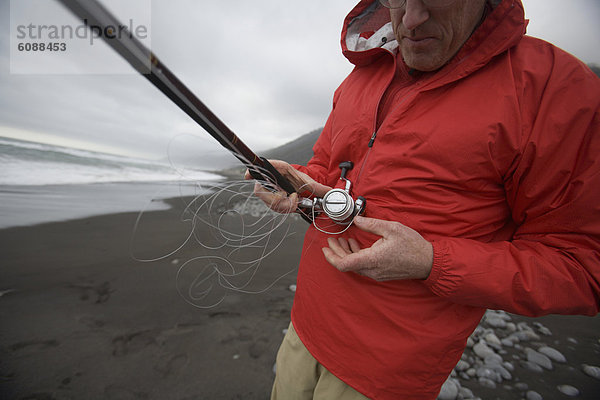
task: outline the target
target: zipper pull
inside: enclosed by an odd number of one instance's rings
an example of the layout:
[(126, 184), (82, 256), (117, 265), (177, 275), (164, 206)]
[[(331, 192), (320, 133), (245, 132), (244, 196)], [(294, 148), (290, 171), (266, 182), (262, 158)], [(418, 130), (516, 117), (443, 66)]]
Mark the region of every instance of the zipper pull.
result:
[(377, 135), (377, 131), (375, 131), (372, 135), (368, 144), (368, 147), (371, 148), (372, 148), (373, 145)]

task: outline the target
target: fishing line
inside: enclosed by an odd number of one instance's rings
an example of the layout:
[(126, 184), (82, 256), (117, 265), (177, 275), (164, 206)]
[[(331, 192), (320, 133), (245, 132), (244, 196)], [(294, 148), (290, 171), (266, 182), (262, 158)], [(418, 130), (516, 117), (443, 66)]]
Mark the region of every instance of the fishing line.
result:
[(296, 267), (279, 274), (266, 282), (256, 283), (257, 275), (260, 271), (264, 260), (273, 255), (288, 238), (295, 234), (292, 228), (292, 219), (297, 216), (275, 213), (253, 195), (254, 183), (243, 180), (218, 183), (209, 187), (198, 185), (205, 191), (210, 190), (210, 193), (196, 196), (188, 202), (182, 211), (179, 219), (186, 227), (187, 232), (174, 249), (156, 257), (141, 257), (135, 253), (135, 239), (141, 236), (140, 228), (145, 211), (139, 213), (134, 229), (131, 252), (134, 259), (143, 262), (154, 262), (166, 259), (182, 253), (189, 245), (198, 246), (212, 253), (220, 251), (224, 256), (210, 255), (193, 257), (179, 266), (175, 279), (176, 290), (187, 303), (199, 308), (211, 308), (219, 305), (230, 293), (257, 294), (264, 293), (288, 275), (296, 271)]

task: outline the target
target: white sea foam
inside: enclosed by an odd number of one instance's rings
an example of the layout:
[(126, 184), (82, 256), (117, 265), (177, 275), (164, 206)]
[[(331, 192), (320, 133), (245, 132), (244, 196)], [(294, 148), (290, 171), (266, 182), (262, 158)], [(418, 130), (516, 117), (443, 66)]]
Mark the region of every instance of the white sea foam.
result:
[(27, 142), (4, 138), (0, 138), (0, 185), (40, 185), (79, 184), (121, 182), (209, 181), (219, 179), (218, 175), (194, 168), (178, 167), (162, 162), (123, 157), (115, 155), (62, 147), (39, 143)]

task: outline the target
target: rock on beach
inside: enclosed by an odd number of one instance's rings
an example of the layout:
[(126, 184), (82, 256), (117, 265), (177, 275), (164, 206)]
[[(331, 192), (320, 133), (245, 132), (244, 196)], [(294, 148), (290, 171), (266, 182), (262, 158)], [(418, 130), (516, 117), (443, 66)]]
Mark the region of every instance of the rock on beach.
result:
[[(513, 316), (502, 311), (488, 311), (478, 326), (467, 340), (465, 351), (456, 365), (438, 398), (458, 400), (479, 399), (538, 400), (569, 396), (595, 400), (600, 397), (590, 391), (589, 383), (581, 382), (582, 376), (589, 380), (596, 379), (600, 380), (600, 367), (581, 363), (579, 368), (567, 364), (569, 357), (581, 360), (580, 356), (573, 356), (574, 346), (580, 346), (580, 341), (566, 336), (553, 336), (553, 330), (561, 331), (556, 325), (550, 324), (551, 329), (536, 321), (529, 320), (525, 317)], [(600, 355), (600, 344), (595, 352)], [(600, 393), (600, 383), (596, 392)], [(578, 388), (579, 383), (586, 387)], [(554, 385), (546, 384), (553, 381)]]

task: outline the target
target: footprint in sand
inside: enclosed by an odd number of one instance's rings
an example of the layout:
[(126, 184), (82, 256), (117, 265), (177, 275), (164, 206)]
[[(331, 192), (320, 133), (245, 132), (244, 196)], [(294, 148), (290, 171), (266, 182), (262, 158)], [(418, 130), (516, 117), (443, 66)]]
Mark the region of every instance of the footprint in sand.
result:
[(110, 296), (115, 290), (111, 289), (110, 282), (106, 282), (108, 281), (98, 284), (90, 283), (86, 283), (70, 284), (68, 287), (80, 290), (80, 301), (87, 301), (94, 298), (95, 303), (100, 304), (107, 302), (109, 300)]
[(262, 337), (258, 339), (250, 346), (249, 351), (249, 355), (253, 358), (258, 358), (266, 352), (268, 348), (269, 342), (270, 341), (266, 338)]
[(113, 344), (113, 356), (118, 357), (126, 356), (126, 355), (139, 352), (149, 346), (157, 345), (155, 334), (150, 331), (140, 331), (115, 337), (112, 342)]
[(60, 343), (56, 340), (34, 340), (19, 342), (10, 346), (11, 351), (19, 351), (24, 350), (36, 352), (59, 346)]
[(185, 354), (181, 354), (175, 355), (171, 354), (167, 354), (162, 357), (160, 362), (153, 368), (158, 372), (166, 378), (166, 377), (177, 374), (180, 371), (184, 369), (187, 365), (189, 361), (189, 357)]

